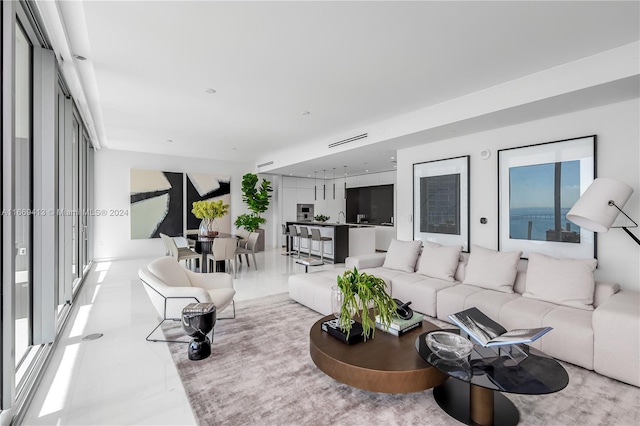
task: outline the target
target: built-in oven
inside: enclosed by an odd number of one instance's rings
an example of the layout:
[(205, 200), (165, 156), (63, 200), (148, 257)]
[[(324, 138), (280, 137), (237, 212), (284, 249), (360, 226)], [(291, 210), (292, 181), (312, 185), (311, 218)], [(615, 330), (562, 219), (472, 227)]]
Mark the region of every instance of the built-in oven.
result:
[(297, 221), (313, 221), (314, 219), (314, 205), (312, 204), (297, 204)]

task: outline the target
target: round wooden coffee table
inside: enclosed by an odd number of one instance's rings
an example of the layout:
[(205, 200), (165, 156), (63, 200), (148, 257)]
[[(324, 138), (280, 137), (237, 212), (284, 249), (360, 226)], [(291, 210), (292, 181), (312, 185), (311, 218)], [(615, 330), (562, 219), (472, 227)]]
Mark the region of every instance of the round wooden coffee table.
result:
[(310, 331), (310, 356), (318, 368), (326, 374), (338, 381), (357, 388), (370, 391), (388, 393), (408, 393), (422, 391), (442, 384), (449, 377), (422, 359), (415, 349), (415, 340), (420, 334), (439, 329), (438, 327), (426, 321), (422, 321), (422, 325), (399, 337), (391, 335), (380, 330), (376, 330), (374, 339), (349, 345), (321, 330), (321, 323), (335, 318), (332, 314), (315, 322)]

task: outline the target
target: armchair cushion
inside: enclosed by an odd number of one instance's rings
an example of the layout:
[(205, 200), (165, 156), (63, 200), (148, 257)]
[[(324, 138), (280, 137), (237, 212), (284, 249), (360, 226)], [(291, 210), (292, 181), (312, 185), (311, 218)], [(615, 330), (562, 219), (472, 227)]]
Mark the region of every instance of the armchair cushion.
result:
[(168, 286), (179, 287), (191, 287), (191, 283), (186, 273), (186, 270), (172, 257), (164, 257), (152, 261), (147, 267), (149, 271)]
[(383, 267), (407, 272), (414, 272), (417, 259), (419, 255), (422, 244), (422, 241), (400, 241), (393, 238), (387, 252)]

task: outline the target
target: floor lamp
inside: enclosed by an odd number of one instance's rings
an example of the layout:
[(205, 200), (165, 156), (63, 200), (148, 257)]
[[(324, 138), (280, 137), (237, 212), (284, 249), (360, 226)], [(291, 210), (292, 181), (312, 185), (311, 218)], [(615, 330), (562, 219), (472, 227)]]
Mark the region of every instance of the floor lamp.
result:
[[(588, 230), (596, 232), (607, 232), (611, 227), (620, 212), (629, 219), (634, 225), (629, 227), (638, 227), (638, 224), (622, 211), (622, 209), (634, 190), (629, 185), (610, 178), (597, 178), (593, 182), (587, 189), (567, 214), (566, 218), (573, 223)], [(630, 232), (626, 226), (613, 226), (622, 228), (636, 243), (640, 245), (640, 239)]]

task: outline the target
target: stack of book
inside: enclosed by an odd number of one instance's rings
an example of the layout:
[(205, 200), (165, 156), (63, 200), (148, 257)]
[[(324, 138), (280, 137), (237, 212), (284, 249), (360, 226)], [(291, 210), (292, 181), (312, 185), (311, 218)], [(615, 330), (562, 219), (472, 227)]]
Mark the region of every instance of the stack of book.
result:
[(397, 317), (393, 317), (390, 325), (387, 329), (381, 324), (378, 316), (376, 316), (376, 326), (377, 328), (396, 336), (400, 336), (416, 328), (420, 327), (423, 320), (423, 315), (418, 313), (414, 312), (413, 316), (409, 319), (405, 320)]

